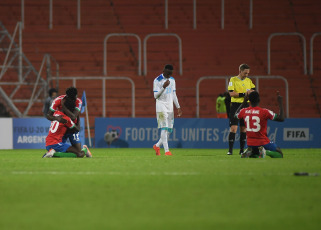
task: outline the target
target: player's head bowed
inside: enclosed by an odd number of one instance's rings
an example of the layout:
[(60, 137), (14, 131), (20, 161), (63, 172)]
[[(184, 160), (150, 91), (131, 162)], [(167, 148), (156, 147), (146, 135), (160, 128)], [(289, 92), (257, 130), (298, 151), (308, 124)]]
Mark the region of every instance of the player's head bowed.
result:
[(256, 91), (254, 91), (249, 94), (249, 99), (252, 105), (256, 105), (259, 104), (260, 100), (260, 97), (258, 92)]
[(74, 100), (71, 98), (67, 97), (64, 103), (64, 104), (69, 111), (72, 112), (73, 112), (76, 106), (75, 100)]
[(73, 87), (69, 87), (66, 91), (66, 93), (67, 97), (71, 99), (76, 100), (77, 96), (78, 93), (77, 88)]

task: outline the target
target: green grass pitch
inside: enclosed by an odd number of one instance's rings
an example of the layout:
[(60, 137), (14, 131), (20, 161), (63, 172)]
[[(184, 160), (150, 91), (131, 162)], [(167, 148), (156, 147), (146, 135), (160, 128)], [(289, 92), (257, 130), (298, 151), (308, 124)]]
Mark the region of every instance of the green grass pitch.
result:
[(321, 173), (321, 149), (283, 149), (285, 159), (241, 159), (239, 155), (227, 156), (226, 150), (192, 149), (171, 149), (174, 155), (156, 157), (152, 148), (150, 149), (92, 149), (93, 158), (73, 159), (41, 158), (45, 150), (0, 150), (0, 230), (42, 229), (49, 230), (66, 229), (70, 230), (127, 229), (147, 230), (166, 229), (184, 230), (225, 229), (245, 230), (254, 229), (286, 229), (297, 230), (321, 229), (321, 176), (293, 176), (294, 172)]

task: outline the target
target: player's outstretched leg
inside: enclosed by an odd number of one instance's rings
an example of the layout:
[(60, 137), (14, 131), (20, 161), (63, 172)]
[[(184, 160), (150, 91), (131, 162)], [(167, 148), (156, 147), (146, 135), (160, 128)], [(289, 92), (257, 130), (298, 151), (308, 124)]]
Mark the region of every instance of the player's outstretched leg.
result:
[(53, 157), (58, 158), (77, 158), (77, 155), (75, 153), (67, 152), (55, 152), (53, 156)]
[(165, 151), (165, 155), (167, 155), (168, 156), (173, 154), (169, 151), (168, 142), (168, 131), (166, 130), (162, 130), (161, 133), (161, 137), (163, 145)]
[(266, 150), (266, 155), (270, 156), (272, 158), (283, 158), (283, 156), (282, 152), (274, 151), (272, 151)]

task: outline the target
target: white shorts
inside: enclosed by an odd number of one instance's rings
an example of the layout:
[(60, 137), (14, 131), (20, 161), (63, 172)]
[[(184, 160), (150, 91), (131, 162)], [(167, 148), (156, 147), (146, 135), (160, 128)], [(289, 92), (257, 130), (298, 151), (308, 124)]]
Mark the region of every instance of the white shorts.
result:
[(168, 132), (172, 132), (173, 127), (174, 123), (174, 113), (172, 112), (156, 112), (157, 116), (158, 128), (164, 129), (170, 131)]

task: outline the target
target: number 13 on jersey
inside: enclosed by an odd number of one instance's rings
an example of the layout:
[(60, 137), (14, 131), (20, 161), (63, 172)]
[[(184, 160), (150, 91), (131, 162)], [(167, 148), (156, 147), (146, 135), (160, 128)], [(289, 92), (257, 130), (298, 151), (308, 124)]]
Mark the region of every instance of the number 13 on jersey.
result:
[(258, 116), (246, 116), (244, 120), (245, 120), (246, 124), (247, 131), (256, 132), (260, 131), (261, 130), (260, 119)]

